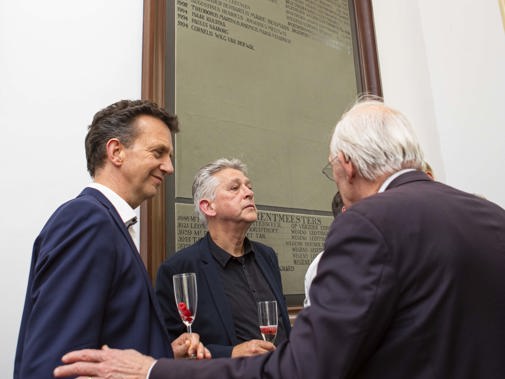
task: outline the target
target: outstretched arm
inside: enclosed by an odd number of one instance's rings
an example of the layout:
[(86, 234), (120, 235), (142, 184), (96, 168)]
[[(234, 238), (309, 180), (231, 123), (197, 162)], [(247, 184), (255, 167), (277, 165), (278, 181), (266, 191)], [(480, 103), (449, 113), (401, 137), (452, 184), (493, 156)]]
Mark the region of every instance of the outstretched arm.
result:
[(77, 376), (82, 377), (93, 377), (106, 378), (111, 377), (129, 379), (146, 379), (150, 369), (156, 361), (151, 357), (143, 355), (134, 350), (124, 350), (110, 349), (105, 345), (102, 350), (88, 349), (80, 350), (71, 352), (63, 356), (62, 361), (66, 365), (57, 367), (54, 371), (54, 376), (58, 378), (63, 377)]

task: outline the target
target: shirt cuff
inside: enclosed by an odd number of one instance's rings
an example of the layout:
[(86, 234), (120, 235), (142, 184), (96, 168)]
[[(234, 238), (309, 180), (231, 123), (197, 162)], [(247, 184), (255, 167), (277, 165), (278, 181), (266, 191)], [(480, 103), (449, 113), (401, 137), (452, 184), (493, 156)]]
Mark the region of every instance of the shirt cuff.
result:
[(146, 379), (149, 379), (150, 377), (151, 370), (152, 370), (154, 366), (157, 362), (157, 360), (155, 360), (150, 367), (147, 374)]

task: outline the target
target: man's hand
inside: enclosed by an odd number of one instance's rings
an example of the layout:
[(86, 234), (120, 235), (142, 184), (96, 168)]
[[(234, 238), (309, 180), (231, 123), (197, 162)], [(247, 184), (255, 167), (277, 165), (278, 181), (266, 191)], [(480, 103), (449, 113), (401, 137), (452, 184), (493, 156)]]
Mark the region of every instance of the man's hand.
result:
[(251, 356), (267, 353), (275, 350), (275, 345), (270, 342), (265, 341), (261, 340), (250, 340), (235, 346), (232, 351), (232, 357)]
[(70, 352), (63, 356), (62, 361), (66, 365), (57, 367), (53, 372), (55, 377), (88, 377), (107, 378), (130, 379), (145, 379), (150, 368), (154, 364), (155, 360), (151, 357), (143, 355), (134, 350), (121, 350), (111, 349), (105, 346), (101, 350), (87, 349)]
[(182, 333), (178, 338), (173, 341), (171, 345), (173, 352), (175, 358), (186, 358), (207, 359), (211, 359), (211, 354), (207, 348), (200, 342), (198, 333)]

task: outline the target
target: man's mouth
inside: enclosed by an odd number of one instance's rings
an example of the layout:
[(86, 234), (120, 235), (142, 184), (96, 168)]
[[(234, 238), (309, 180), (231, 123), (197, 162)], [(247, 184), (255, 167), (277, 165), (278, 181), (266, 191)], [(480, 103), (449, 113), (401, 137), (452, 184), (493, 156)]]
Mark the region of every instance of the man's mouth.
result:
[(163, 180), (163, 177), (156, 175), (152, 175), (152, 177), (154, 177), (160, 184)]

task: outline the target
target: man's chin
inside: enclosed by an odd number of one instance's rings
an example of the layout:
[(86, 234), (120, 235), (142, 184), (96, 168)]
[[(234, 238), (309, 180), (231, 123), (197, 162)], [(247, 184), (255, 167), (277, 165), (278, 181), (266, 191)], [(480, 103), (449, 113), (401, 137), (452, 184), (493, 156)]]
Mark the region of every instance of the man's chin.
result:
[(157, 194), (159, 190), (159, 186), (153, 186), (147, 190), (144, 194), (145, 196), (144, 200), (150, 199), (157, 195)]
[(258, 219), (256, 211), (254, 214), (246, 215), (245, 220), (250, 223), (252, 224), (253, 223), (257, 221)]

